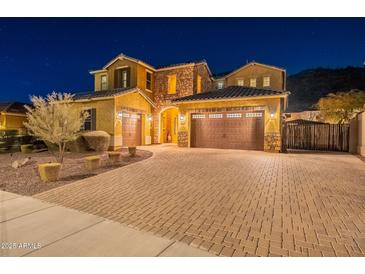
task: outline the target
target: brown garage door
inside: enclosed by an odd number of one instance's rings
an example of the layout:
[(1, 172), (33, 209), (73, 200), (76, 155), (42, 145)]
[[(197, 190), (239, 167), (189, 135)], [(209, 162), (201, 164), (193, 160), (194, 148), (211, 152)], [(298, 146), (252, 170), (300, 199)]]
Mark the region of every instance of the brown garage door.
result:
[(191, 115), (191, 147), (215, 148), (236, 149), (259, 150), (263, 150), (264, 146), (264, 111), (238, 111), (236, 112), (225, 112), (203, 113), (195, 113)]
[(141, 115), (137, 113), (129, 112), (123, 112), (122, 121), (122, 130), (123, 146), (136, 146), (141, 145)]

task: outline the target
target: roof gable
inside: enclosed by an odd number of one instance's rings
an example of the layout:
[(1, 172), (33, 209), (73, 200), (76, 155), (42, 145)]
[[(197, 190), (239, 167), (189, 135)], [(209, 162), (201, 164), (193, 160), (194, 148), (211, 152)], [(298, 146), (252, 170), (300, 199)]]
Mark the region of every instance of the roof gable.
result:
[(23, 106), (25, 105), (24, 103), (16, 102), (2, 102), (4, 103), (0, 103), (0, 112), (9, 113), (25, 114), (27, 111), (25, 107)]
[(118, 88), (118, 89), (102, 91), (88, 92), (75, 94), (75, 96), (73, 97), (75, 101), (87, 101), (100, 100), (111, 99), (115, 97), (124, 95), (132, 93), (138, 93), (149, 103), (154, 107), (156, 107), (156, 105), (141, 89), (137, 88)]
[(216, 79), (221, 79), (226, 78), (242, 70), (251, 66), (259, 66), (264, 67), (281, 71), (285, 72), (286, 71), (285, 69), (270, 65), (268, 65), (260, 63), (253, 61), (251, 62), (246, 64), (242, 66), (237, 69), (225, 74), (224, 75), (220, 77), (216, 77)]
[(93, 70), (89, 72), (92, 74), (94, 74), (100, 72), (106, 71), (108, 67), (109, 67), (117, 61), (120, 60), (127, 60), (141, 65), (153, 71), (157, 70), (152, 66), (138, 59), (127, 56), (122, 53), (123, 54), (120, 54), (111, 60), (105, 65), (103, 67), (101, 70)]

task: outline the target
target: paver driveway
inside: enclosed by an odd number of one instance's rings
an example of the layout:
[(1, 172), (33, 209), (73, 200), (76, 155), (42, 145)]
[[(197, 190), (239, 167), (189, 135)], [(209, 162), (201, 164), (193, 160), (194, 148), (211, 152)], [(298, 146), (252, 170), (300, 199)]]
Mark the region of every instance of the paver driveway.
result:
[(154, 152), (154, 156), (144, 161), (115, 170), (34, 196), (42, 200), (59, 204), (128, 224), (138, 229), (151, 231), (160, 236), (178, 240), (220, 255), (233, 256), (365, 256), (365, 163), (350, 154), (320, 153), (274, 154), (250, 151), (179, 148), (169, 145), (147, 147)]

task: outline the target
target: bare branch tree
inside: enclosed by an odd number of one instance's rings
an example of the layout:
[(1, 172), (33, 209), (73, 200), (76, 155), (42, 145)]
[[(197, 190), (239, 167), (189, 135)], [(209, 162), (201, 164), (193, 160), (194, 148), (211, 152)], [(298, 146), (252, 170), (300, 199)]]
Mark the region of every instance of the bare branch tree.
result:
[(73, 95), (68, 93), (59, 93), (53, 92), (45, 97), (37, 96), (31, 96), (31, 100), (34, 106), (25, 106), (27, 110), (27, 122), (24, 123), (30, 134), (40, 139), (58, 145), (58, 154), (55, 159), (62, 164), (64, 155), (67, 143), (76, 139), (83, 123), (88, 116), (87, 112), (81, 112), (72, 105), (73, 101)]

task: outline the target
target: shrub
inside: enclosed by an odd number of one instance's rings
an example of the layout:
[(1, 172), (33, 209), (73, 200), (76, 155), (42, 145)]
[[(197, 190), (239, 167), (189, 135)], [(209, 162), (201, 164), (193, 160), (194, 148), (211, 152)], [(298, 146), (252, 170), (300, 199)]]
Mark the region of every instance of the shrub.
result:
[(100, 152), (107, 151), (109, 146), (110, 140), (110, 136), (107, 132), (103, 131), (89, 131), (91, 132), (86, 132), (81, 134), (81, 135), (86, 141), (88, 145), (92, 150)]
[(80, 135), (76, 138), (76, 139), (67, 143), (66, 148), (67, 151), (80, 153), (81, 152), (85, 152), (89, 150), (90, 150), (88, 145), (84, 137)]
[(32, 107), (25, 105), (27, 118), (27, 122), (24, 123), (30, 134), (42, 140), (50, 147), (47, 142), (58, 146), (58, 153), (56, 157), (58, 162), (62, 164), (67, 143), (76, 139), (81, 127), (88, 116), (88, 113), (84, 111), (81, 112), (81, 116), (79, 110), (73, 106), (73, 95), (66, 93), (54, 93), (48, 95), (44, 98), (42, 97), (32, 96), (31, 100), (33, 104)]

